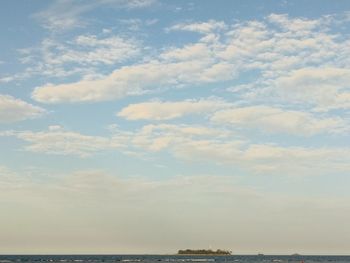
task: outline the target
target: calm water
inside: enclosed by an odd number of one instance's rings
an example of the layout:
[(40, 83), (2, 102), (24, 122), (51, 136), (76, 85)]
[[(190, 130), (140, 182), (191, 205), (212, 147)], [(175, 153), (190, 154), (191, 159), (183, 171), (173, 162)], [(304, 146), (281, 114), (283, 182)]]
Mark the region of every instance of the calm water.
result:
[(350, 256), (282, 256), (275, 256), (271, 255), (257, 256), (236, 255), (230, 256), (190, 256), (182, 255), (184, 256), (170, 255), (92, 255), (37, 255), (39, 256), (31, 255), (20, 255), (22, 256), (14, 255), (0, 255), (0, 263), (9, 263), (24, 262), (28, 263), (33, 262), (76, 263), (83, 262), (81, 263), (90, 262), (107, 262), (105, 263), (114, 262), (126, 262), (131, 263), (135, 262), (148, 263), (152, 263), (169, 262), (173, 263), (194, 262), (206, 262), (249, 263), (257, 262), (266, 263), (300, 263), (302, 260), (306, 263), (331, 262), (350, 262)]

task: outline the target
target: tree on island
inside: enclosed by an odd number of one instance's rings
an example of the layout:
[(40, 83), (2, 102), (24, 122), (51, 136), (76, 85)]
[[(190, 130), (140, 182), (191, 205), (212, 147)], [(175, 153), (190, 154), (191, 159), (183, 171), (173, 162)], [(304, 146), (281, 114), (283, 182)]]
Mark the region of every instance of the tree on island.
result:
[(199, 249), (195, 250), (191, 249), (188, 249), (184, 250), (179, 250), (178, 253), (180, 255), (187, 255), (191, 254), (200, 255), (230, 255), (233, 253), (230, 251), (218, 249), (215, 251), (214, 251), (210, 249)]

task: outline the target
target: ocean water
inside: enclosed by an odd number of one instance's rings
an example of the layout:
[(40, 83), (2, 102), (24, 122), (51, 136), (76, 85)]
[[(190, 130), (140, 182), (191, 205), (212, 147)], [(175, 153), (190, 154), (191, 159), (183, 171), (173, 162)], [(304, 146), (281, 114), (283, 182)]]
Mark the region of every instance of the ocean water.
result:
[(221, 256), (212, 256), (164, 255), (0, 255), (0, 263), (22, 263), (20, 262), (28, 263), (32, 262), (39, 263), (37, 262), (70, 263), (85, 263), (89, 262), (94, 263), (99, 263), (124, 262), (131, 263), (135, 262), (142, 263), (159, 263), (163, 262), (178, 263), (194, 262), (196, 263), (200, 262), (209, 263), (211, 262), (234, 263), (299, 263), (303, 262), (305, 263), (348, 262), (350, 263), (350, 256), (309, 256), (295, 255), (291, 256), (265, 255), (243, 255)]

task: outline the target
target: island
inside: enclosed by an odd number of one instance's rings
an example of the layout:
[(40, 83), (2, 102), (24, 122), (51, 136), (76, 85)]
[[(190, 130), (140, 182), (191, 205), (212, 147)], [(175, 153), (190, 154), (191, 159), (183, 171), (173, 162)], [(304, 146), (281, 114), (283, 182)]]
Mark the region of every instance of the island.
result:
[(232, 253), (231, 251), (219, 249), (215, 250), (207, 249), (187, 249), (183, 250), (179, 250), (177, 254), (180, 255), (231, 255)]

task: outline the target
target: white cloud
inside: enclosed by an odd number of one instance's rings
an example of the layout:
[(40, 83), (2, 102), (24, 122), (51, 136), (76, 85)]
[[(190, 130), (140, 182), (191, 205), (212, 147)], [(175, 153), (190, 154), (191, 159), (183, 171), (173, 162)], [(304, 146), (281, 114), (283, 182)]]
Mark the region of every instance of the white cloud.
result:
[(237, 63), (241, 63), (244, 61), (250, 64), (259, 61), (255, 59), (251, 61), (256, 55), (265, 51), (270, 51), (270, 47), (274, 46), (273, 40), (267, 27), (264, 23), (255, 21), (251, 21), (241, 24), (234, 24), (232, 29), (225, 32), (225, 40), (222, 44), (221, 50), (218, 52), (218, 56), (224, 61), (234, 61)]
[(312, 176), (325, 174), (346, 172), (350, 171), (349, 158), (349, 149), (343, 148), (320, 148), (298, 147), (286, 147), (263, 144), (249, 144), (240, 142), (228, 141), (224, 141), (197, 139), (199, 140), (190, 140), (176, 145), (172, 148), (168, 150), (178, 158), (185, 159), (189, 161), (199, 160), (209, 162), (213, 162), (222, 165), (233, 165), (244, 170), (260, 174), (292, 176), (292, 177), (305, 176)]
[(189, 100), (172, 102), (168, 101), (154, 101), (135, 104), (131, 104), (124, 108), (119, 112), (118, 111), (117, 116), (122, 117), (129, 120), (138, 120), (142, 119), (151, 120), (167, 120), (181, 117), (188, 114), (201, 114), (211, 112), (224, 107), (228, 105), (224, 101), (212, 99), (201, 99), (199, 100)]
[(21, 183), (26, 180), (18, 176), (15, 172), (8, 168), (4, 166), (0, 165), (0, 189), (16, 188), (21, 186)]
[(196, 32), (204, 34), (207, 34), (217, 30), (223, 30), (227, 28), (227, 25), (222, 21), (210, 20), (206, 22), (191, 23), (191, 22), (176, 24), (167, 29), (167, 31), (179, 31), (177, 30), (185, 31), (189, 31)]
[(318, 108), (325, 110), (335, 108), (341, 109), (342, 108), (350, 108), (350, 70), (341, 68), (327, 67), (329, 68), (304, 68), (293, 71), (288, 75), (277, 78), (274, 83), (274, 92), (283, 100), (293, 100), (302, 103), (312, 104)]
[[(345, 148), (319, 148), (297, 147), (284, 147), (275, 145), (250, 143), (242, 140), (227, 139), (221, 140), (210, 138), (203, 138), (180, 139), (179, 136), (175, 144), (169, 144), (165, 147), (156, 150), (166, 150), (178, 158), (190, 161), (202, 161), (238, 167), (246, 171), (261, 174), (290, 176), (294, 177), (327, 174), (334, 172), (346, 172), (350, 170), (349, 160), (349, 150)], [(152, 141), (160, 140), (160, 136)]]
[[(76, 41), (72, 44), (76, 44), (84, 49), (84, 51), (68, 49), (60, 54), (62, 55), (57, 58), (58, 63), (66, 63), (71, 62), (83, 64), (93, 64), (100, 63), (109, 65), (110, 64), (114, 64), (125, 60), (136, 55), (140, 53), (140, 48), (137, 42), (131, 39), (127, 39), (117, 36), (112, 36), (104, 38), (99, 38), (95, 35), (80, 35), (74, 40)], [(88, 48), (91, 48), (91, 51), (87, 51)], [(53, 59), (53, 64), (55, 61)]]
[(7, 83), (12, 81), (16, 79), (16, 77), (12, 75), (13, 76), (8, 76), (0, 78), (0, 83)]
[(244, 152), (242, 159), (246, 162), (246, 165), (254, 164), (250, 167), (258, 173), (271, 174), (282, 174), (292, 176), (304, 176), (328, 174), (335, 172), (348, 172), (350, 168), (349, 161), (349, 149), (345, 148), (323, 148), (301, 147), (283, 147), (274, 145), (260, 144), (252, 145)]
[(8, 123), (13, 122), (40, 117), (41, 116), (46, 112), (44, 109), (37, 106), (35, 106), (24, 101), (13, 97), (8, 95), (1, 95), (0, 93), (0, 122)]
[(1, 134), (5, 136), (14, 136), (28, 143), (23, 149), (27, 151), (50, 154), (67, 155), (75, 155), (81, 157), (87, 157), (106, 150), (115, 150), (128, 154), (136, 151), (140, 157), (144, 153), (154, 153), (165, 152), (179, 159), (190, 161), (202, 161), (223, 166), (234, 166), (247, 171), (264, 174), (282, 174), (288, 176), (301, 176), (323, 174), (334, 172), (345, 172), (350, 170), (349, 150), (345, 148), (290, 147), (285, 147), (265, 143), (254, 143), (228, 130), (201, 126), (165, 124), (152, 125), (144, 126), (135, 132), (122, 130), (118, 128), (113, 129), (111, 136), (107, 137), (91, 136), (65, 130), (58, 126), (50, 127), (49, 131), (35, 132), (27, 131), (17, 132), (11, 131)]
[(3, 136), (14, 136), (23, 141), (29, 144), (23, 147), (25, 151), (58, 155), (75, 155), (81, 157), (88, 157), (92, 155), (105, 150), (118, 148), (120, 146), (117, 142), (105, 137), (85, 135), (77, 132), (66, 131), (61, 126), (50, 126), (48, 131), (32, 132), (34, 131), (8, 131), (1, 134)]
[(126, 26), (128, 30), (133, 31), (137, 31), (141, 30), (144, 26), (151, 26), (155, 24), (160, 20), (156, 19), (149, 19), (143, 20), (136, 18), (130, 18), (128, 19), (120, 19), (119, 21), (121, 24)]
[[(218, 83), (235, 79), (242, 74), (253, 72), (256, 79), (245, 85), (250, 85), (253, 89), (242, 90), (241, 99), (250, 101), (263, 100), (268, 102), (270, 96), (262, 96), (266, 90), (273, 89), (270, 93), (277, 93), (281, 90), (277, 84), (282, 81), (293, 81), (294, 76), (289, 79), (289, 75), (304, 71), (324, 71), (334, 69), (347, 68), (350, 64), (347, 54), (350, 54), (348, 40), (340, 37), (335, 33), (327, 29), (332, 21), (329, 17), (322, 17), (316, 20), (312, 20), (297, 18), (291, 18), (285, 15), (272, 15), (261, 21), (253, 21), (239, 22), (229, 25), (223, 22), (211, 20), (200, 23), (187, 23), (174, 25), (169, 31), (178, 30), (187, 30), (205, 33), (197, 40), (179, 47), (164, 47), (158, 51), (145, 55), (145, 59), (134, 64), (115, 69), (112, 73), (90, 80), (83, 79), (74, 83), (45, 85), (36, 88), (33, 94), (33, 98), (44, 103), (95, 101), (119, 99), (123, 97), (138, 94), (142, 94), (151, 90), (157, 91), (175, 87), (195, 87), (199, 84)], [(325, 90), (322, 86), (314, 95), (312, 85), (303, 86), (306, 90), (304, 94), (312, 93), (315, 98), (320, 97), (326, 90), (329, 100), (334, 100), (328, 108), (335, 108), (339, 105), (342, 109), (347, 107), (348, 92), (344, 90), (338, 94), (339, 90), (334, 85)], [(298, 89), (292, 89), (290, 99), (286, 102), (291, 104), (298, 94)], [(322, 79), (326, 83), (333, 82), (334, 77), (326, 73)], [(326, 85), (315, 79), (310, 79), (306, 81), (315, 81), (316, 85)], [(349, 80), (343, 76), (339, 82)], [(293, 83), (288, 84), (284, 86), (292, 86)]]
[(218, 140), (223, 137), (227, 137), (229, 133), (227, 131), (208, 127), (191, 125), (160, 124), (156, 125), (151, 124), (142, 127), (138, 132), (128, 134), (128, 143), (130, 146), (134, 146), (148, 150), (154, 152), (171, 149), (180, 145), (186, 144), (188, 141), (192, 141), (194, 137), (199, 139), (201, 138), (203, 139), (208, 138), (217, 137)]
[(318, 27), (326, 25), (324, 24), (328, 20), (321, 21), (323, 20), (313, 19), (315, 20), (310, 19), (306, 19), (300, 18), (290, 19), (287, 14), (272, 14), (267, 17), (269, 22), (276, 24), (286, 31), (295, 33), (296, 34), (304, 33), (304, 31), (310, 31)]
[(77, 27), (85, 25), (80, 19), (80, 15), (92, 9), (96, 5), (90, 4), (75, 5), (72, 1), (64, 0), (57, 0), (46, 9), (35, 14), (32, 16), (36, 19), (47, 29), (54, 31), (58, 31), (71, 29)]
[(195, 59), (202, 58), (210, 59), (210, 56), (213, 56), (212, 52), (214, 52), (204, 43), (197, 43), (195, 44), (190, 44), (185, 46), (181, 48), (172, 48), (164, 52), (160, 55), (161, 58), (167, 61), (182, 61), (191, 60)]
[(296, 135), (309, 136), (321, 133), (341, 133), (349, 130), (348, 124), (339, 117), (317, 117), (307, 112), (290, 110), (285, 110), (268, 106), (251, 106), (247, 107), (237, 108), (219, 111), (215, 112), (211, 118), (212, 121), (223, 124), (230, 124), (237, 128), (251, 128), (268, 132), (277, 133), (284, 133)]
[(79, 102), (90, 101), (98, 101), (119, 99), (123, 97), (142, 93), (148, 90), (153, 90), (157, 88), (180, 86), (191, 84), (208, 83), (232, 78), (235, 74), (234, 65), (217, 64), (207, 60), (195, 60), (176, 62), (165, 62), (155, 61), (143, 64), (122, 67), (109, 74), (98, 79), (88, 80), (83, 80), (73, 83), (53, 85), (55, 84), (49, 84), (35, 88), (31, 96), (36, 100), (45, 103)]
[(168, 48), (157, 57), (159, 58), (152, 59), (147, 62), (128, 66), (124, 66), (115, 70), (110, 74), (89, 80), (83, 79), (74, 83), (60, 84), (48, 84), (36, 88), (33, 93), (33, 98), (44, 103), (76, 102), (87, 101), (98, 101), (118, 99), (127, 96), (144, 93), (151, 90), (164, 89), (172, 87), (182, 87), (190, 85), (196, 85), (204, 83), (211, 83), (234, 79), (237, 75), (238, 65), (217, 59), (216, 51), (217, 47), (203, 42), (192, 45), (187, 45), (181, 48)]
[[(267, 104), (273, 102), (278, 104), (282, 100), (284, 104), (293, 106), (297, 103), (306, 105), (310, 108), (315, 107), (315, 110), (345, 109), (349, 107), (348, 101), (349, 85), (349, 73), (346, 68), (350, 65), (347, 55), (350, 51), (347, 38), (340, 37), (337, 33), (329, 30), (329, 25), (337, 22), (326, 16), (315, 20), (296, 18), (291, 18), (285, 15), (270, 15), (265, 22), (252, 21), (235, 25), (233, 29), (227, 33), (230, 37), (221, 54), (222, 58), (230, 63), (234, 61), (240, 64), (241, 68), (248, 70), (258, 70), (260, 75), (250, 83), (244, 83), (252, 88), (240, 91), (241, 99), (249, 101), (253, 104), (257, 102)], [(272, 27), (268, 22), (278, 23), (279, 27)]]
[(56, 32), (60, 31), (69, 30), (78, 27), (86, 26), (87, 22), (82, 19), (83, 15), (92, 11), (95, 9), (104, 7), (106, 8), (129, 9), (145, 8), (150, 6), (156, 4), (157, 0), (103, 0), (96, 2), (89, 2), (78, 0), (79, 1), (61, 0), (57, 0), (50, 4), (48, 8), (33, 15), (33, 17), (41, 23), (43, 27), (51, 31)]
[(137, 8), (143, 8), (151, 6), (156, 4), (157, 2), (157, 0), (126, 0), (122, 1), (120, 1), (121, 3), (117, 3), (119, 6), (122, 2), (123, 5), (124, 3), (125, 7), (130, 9)]
[(120, 151), (126, 154), (137, 152), (139, 156), (160, 153), (167, 153), (176, 158), (192, 162), (204, 162), (228, 167), (233, 166), (246, 171), (262, 174), (276, 174), (288, 176), (306, 176), (322, 174), (349, 172), (350, 168), (350, 151), (345, 147), (332, 147), (282, 146), (263, 142), (257, 143), (249, 140), (232, 131), (221, 128), (200, 125), (150, 124), (134, 131), (128, 131), (122, 130), (117, 127), (113, 127), (112, 134), (108, 137), (92, 136), (64, 130), (60, 127), (52, 127), (47, 131), (38, 132), (26, 131), (11, 131), (3, 132), (1, 136), (14, 136), (28, 143), (22, 148), (27, 151), (50, 154), (67, 155), (75, 155), (81, 157), (88, 157), (94, 154), (108, 150)]
[(136, 31), (140, 30), (142, 26), (144, 23), (145, 22), (140, 19), (133, 18), (129, 19), (120, 19), (119, 22), (123, 25), (127, 26), (128, 29), (132, 31)]
[(350, 170), (349, 148), (323, 147), (305, 147), (282, 146), (266, 143), (255, 143), (229, 130), (199, 126), (164, 124), (146, 125), (141, 129), (134, 132), (130, 132), (116, 131), (114, 138), (125, 143), (128, 150), (136, 149), (139, 154), (143, 150), (149, 153), (165, 152), (177, 158), (189, 161), (202, 161), (225, 166), (232, 166), (239, 167), (247, 171), (265, 174), (282, 174), (288, 176), (304, 176), (322, 174), (328, 174), (334, 172), (345, 172)]
[(59, 42), (53, 39), (44, 39), (41, 43), (39, 47), (19, 50), (22, 56), (21, 62), (28, 66), (26, 70), (22, 75), (25, 76), (42, 75), (52, 77), (65, 77), (73, 75), (83, 75), (85, 79), (91, 74), (99, 75), (99, 70), (101, 66), (109, 66), (119, 64), (124, 62), (139, 55), (141, 50), (141, 45), (134, 39), (108, 34), (110, 35), (102, 34), (104, 36), (87, 34), (88, 35), (78, 35), (69, 41)]

